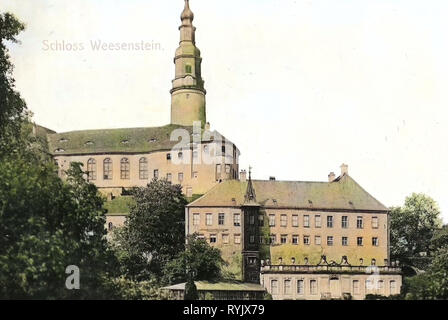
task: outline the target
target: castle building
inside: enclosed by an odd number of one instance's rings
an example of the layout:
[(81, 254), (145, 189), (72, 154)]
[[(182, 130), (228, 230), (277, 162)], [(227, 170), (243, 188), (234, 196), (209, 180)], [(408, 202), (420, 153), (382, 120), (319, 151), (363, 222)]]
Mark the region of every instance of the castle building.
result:
[(389, 246), (389, 210), (361, 187), (348, 173), (348, 165), (342, 165), (339, 178), (332, 172), (327, 182), (278, 181), (274, 179), (263, 181), (247, 179), (243, 170), (240, 180), (226, 181), (216, 186), (203, 196), (186, 207), (186, 234), (197, 234), (205, 239), (213, 246), (219, 248), (235, 275), (245, 282), (262, 283), (275, 299), (364, 299), (369, 293), (388, 296), (400, 293), (401, 283), (400, 268), (390, 261)]
[[(399, 294), (402, 283), (401, 271), (397, 264), (389, 260), (389, 210), (360, 186), (349, 174), (347, 165), (341, 165), (341, 175), (329, 174), (329, 180), (324, 182), (252, 180), (251, 173), (239, 169), (239, 148), (216, 131), (212, 131), (206, 117), (206, 92), (201, 74), (201, 52), (196, 46), (194, 16), (189, 6), (189, 1), (185, 0), (185, 6), (181, 15), (180, 42), (175, 54), (175, 74), (171, 91), (171, 123), (162, 127), (78, 131), (61, 133), (38, 129), (47, 136), (49, 149), (58, 165), (62, 178), (72, 162), (82, 162), (88, 180), (96, 185), (107, 198), (107, 227), (111, 229), (124, 223), (132, 200), (127, 194), (128, 188), (145, 186), (155, 177), (182, 185), (184, 194), (193, 201), (185, 209), (186, 235), (197, 234), (222, 251), (223, 258), (228, 262), (227, 271), (243, 282), (262, 285), (276, 299), (363, 299), (369, 294), (389, 295)], [(232, 290), (242, 292), (255, 287), (236, 286)], [(222, 291), (208, 286), (208, 290)], [(177, 286), (171, 290), (181, 291)]]
[(202, 61), (200, 50), (196, 47), (195, 34), (196, 29), (193, 25), (194, 16), (189, 6), (189, 1), (185, 1), (185, 7), (181, 15), (180, 43), (175, 55), (175, 77), (172, 82), (171, 99), (171, 123), (162, 127), (92, 130), (56, 133), (50, 131), (47, 135), (49, 149), (58, 165), (62, 178), (72, 162), (79, 162), (83, 164), (89, 181), (95, 184), (103, 194), (107, 195), (109, 202), (105, 205), (109, 209), (107, 222), (108, 228), (123, 225), (128, 211), (128, 204), (131, 200), (126, 195), (126, 190), (132, 187), (144, 187), (154, 178), (165, 179), (175, 184), (181, 184), (185, 195), (190, 199), (205, 193), (221, 181), (238, 179), (239, 168), (238, 163), (240, 152), (237, 147), (218, 132), (210, 130), (210, 125), (206, 119), (205, 98), (206, 92), (201, 74), (201, 65)]

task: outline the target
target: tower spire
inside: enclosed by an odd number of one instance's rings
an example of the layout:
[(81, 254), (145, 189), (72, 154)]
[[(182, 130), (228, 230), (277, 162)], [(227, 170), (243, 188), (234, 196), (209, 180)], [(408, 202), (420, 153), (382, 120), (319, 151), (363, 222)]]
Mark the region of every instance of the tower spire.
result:
[(205, 95), (204, 82), (201, 75), (201, 66), (202, 60), (200, 50), (196, 47), (195, 36), (196, 29), (193, 25), (194, 15), (189, 4), (189, 0), (185, 0), (185, 5), (180, 17), (182, 22), (179, 28), (180, 32), (180, 44), (176, 52), (174, 60), (175, 64), (175, 79), (172, 81), (173, 87), (170, 92), (172, 97), (171, 108), (171, 123), (186, 126), (193, 126), (193, 122), (200, 121), (203, 128), (206, 122)]
[(249, 167), (249, 178), (248, 185), (246, 190), (245, 201), (246, 204), (255, 204), (256, 202), (256, 196), (254, 187), (252, 181), (251, 177), (251, 173), (252, 167)]

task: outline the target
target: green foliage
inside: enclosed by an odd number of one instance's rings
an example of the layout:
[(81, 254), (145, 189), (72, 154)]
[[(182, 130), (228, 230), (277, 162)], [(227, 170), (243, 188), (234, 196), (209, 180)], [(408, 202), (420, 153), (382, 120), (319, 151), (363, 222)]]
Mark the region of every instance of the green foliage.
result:
[(199, 300), (199, 296), (197, 288), (194, 282), (194, 281), (193, 277), (189, 277), (189, 278), (185, 286), (185, 291), (184, 300), (192, 301), (197, 300)]
[(167, 299), (159, 289), (156, 289), (158, 285), (151, 281), (144, 281), (138, 282), (128, 279), (124, 277), (120, 277), (108, 281), (108, 287), (105, 289), (110, 292), (109, 299), (132, 300), (165, 300)]
[(391, 255), (393, 260), (397, 259), (408, 264), (411, 258), (418, 257), (420, 253), (424, 252), (429, 254), (431, 250), (431, 241), (435, 233), (442, 226), (440, 215), (440, 211), (436, 202), (431, 198), (422, 194), (413, 194), (407, 198), (402, 208), (393, 208), (391, 211)]
[(10, 61), (10, 57), (6, 46), (6, 42), (17, 43), (17, 35), (24, 30), (24, 25), (11, 14), (8, 13), (4, 14), (0, 14), (0, 161), (2, 156), (17, 152), (17, 150), (20, 146), (23, 122), (28, 118), (28, 114), (25, 102), (20, 95), (15, 89), (14, 80), (12, 77), (13, 66)]
[(138, 281), (163, 278), (163, 270), (166, 264), (175, 259), (184, 251), (185, 243), (184, 217), (186, 201), (182, 194), (181, 185), (173, 185), (165, 180), (154, 179), (146, 188), (137, 188), (132, 192), (135, 202), (123, 228), (117, 230), (114, 234), (113, 246), (121, 263), (121, 272), (129, 278)]
[(274, 300), (273, 299), (272, 295), (270, 293), (266, 292), (265, 291), (263, 298), (263, 300), (270, 301)]
[[(61, 181), (55, 172), (55, 167), (50, 163), (40, 163), (17, 157), (0, 160), (0, 235), (1, 239), (0, 254), (0, 298), (43, 298), (47, 299), (82, 298), (102, 298), (104, 281), (109, 277), (109, 271), (114, 269), (114, 259), (107, 247), (104, 225), (105, 217), (102, 211), (102, 201), (95, 186), (88, 183), (82, 177), (83, 173), (79, 164), (73, 164), (68, 173), (68, 178), (66, 182)], [(66, 275), (65, 270), (68, 265), (75, 265), (79, 267), (81, 275), (81, 289), (70, 291), (65, 288)]]
[(195, 281), (216, 281), (222, 279), (221, 266), (225, 265), (225, 261), (222, 259), (220, 250), (212, 247), (203, 239), (200, 239), (197, 234), (188, 236), (184, 251), (180, 253), (178, 257), (167, 263), (164, 269), (164, 283), (173, 284), (187, 281), (188, 276), (187, 272), (191, 272)]

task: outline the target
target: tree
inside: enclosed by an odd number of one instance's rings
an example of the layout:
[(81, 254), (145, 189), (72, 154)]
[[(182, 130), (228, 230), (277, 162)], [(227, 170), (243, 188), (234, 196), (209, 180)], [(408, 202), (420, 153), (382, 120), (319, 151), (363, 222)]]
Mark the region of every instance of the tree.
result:
[[(96, 187), (83, 179), (83, 174), (80, 164), (73, 164), (68, 173), (68, 180), (64, 183), (55, 172), (55, 166), (51, 163), (42, 163), (31, 161), (27, 158), (18, 157), (0, 161), (0, 235), (1, 239), (0, 254), (0, 298), (17, 299), (59, 299), (104, 298), (103, 284), (111, 277), (111, 273), (115, 269), (114, 260), (105, 238), (105, 215), (102, 211), (102, 199), (98, 194)], [(68, 290), (65, 286), (67, 276), (66, 268), (71, 265), (77, 266), (80, 271), (80, 290)]]
[(188, 236), (184, 251), (179, 254), (179, 257), (167, 263), (164, 269), (164, 283), (173, 284), (184, 282), (188, 279), (188, 272), (192, 273), (194, 280), (201, 281), (216, 281), (222, 279), (221, 267), (227, 263), (222, 259), (220, 250), (212, 247), (203, 239), (199, 238), (197, 234)]
[(393, 260), (397, 259), (405, 263), (407, 263), (414, 258), (419, 257), (420, 253), (424, 253), (429, 254), (431, 250), (431, 240), (435, 234), (436, 230), (440, 229), (442, 224), (440, 216), (440, 211), (436, 202), (431, 198), (423, 194), (414, 194), (409, 197), (407, 197), (404, 206), (400, 208), (393, 208), (391, 211), (391, 255)]
[(28, 119), (28, 112), (24, 101), (15, 89), (14, 80), (12, 76), (13, 66), (10, 59), (6, 42), (17, 43), (17, 35), (24, 30), (24, 25), (11, 14), (8, 13), (4, 14), (0, 14), (0, 159), (4, 156), (17, 151), (17, 146), (21, 144), (18, 142), (21, 138), (23, 122)]
[(444, 247), (436, 253), (428, 271), (422, 274), (409, 278), (405, 279), (405, 286), (404, 290), (406, 295), (406, 299), (413, 300), (448, 300), (448, 248)]
[(160, 279), (163, 275), (163, 269), (166, 263), (175, 259), (184, 249), (185, 237), (184, 220), (186, 200), (182, 193), (182, 187), (178, 185), (172, 185), (169, 181), (153, 179), (146, 188), (137, 188), (132, 191), (135, 203), (123, 228), (115, 236), (114, 245), (121, 262), (123, 272), (130, 278), (137, 281), (148, 280), (152, 278)]

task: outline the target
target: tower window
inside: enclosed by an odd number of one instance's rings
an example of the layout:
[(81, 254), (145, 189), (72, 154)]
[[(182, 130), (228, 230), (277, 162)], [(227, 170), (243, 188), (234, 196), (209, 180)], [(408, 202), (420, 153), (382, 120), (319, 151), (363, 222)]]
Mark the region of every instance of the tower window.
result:
[(142, 180), (147, 180), (148, 178), (148, 163), (147, 158), (141, 158), (139, 162), (139, 178)]
[(112, 166), (112, 161), (110, 158), (106, 158), (103, 163), (103, 176), (104, 180), (112, 180), (113, 175)]
[(96, 161), (93, 159), (89, 159), (87, 165), (88, 177), (88, 181), (96, 180)]
[(192, 73), (192, 66), (190, 65), (186, 65), (185, 68), (185, 72), (188, 73)]
[(130, 166), (129, 159), (125, 158), (121, 159), (120, 165), (121, 179), (130, 179)]

